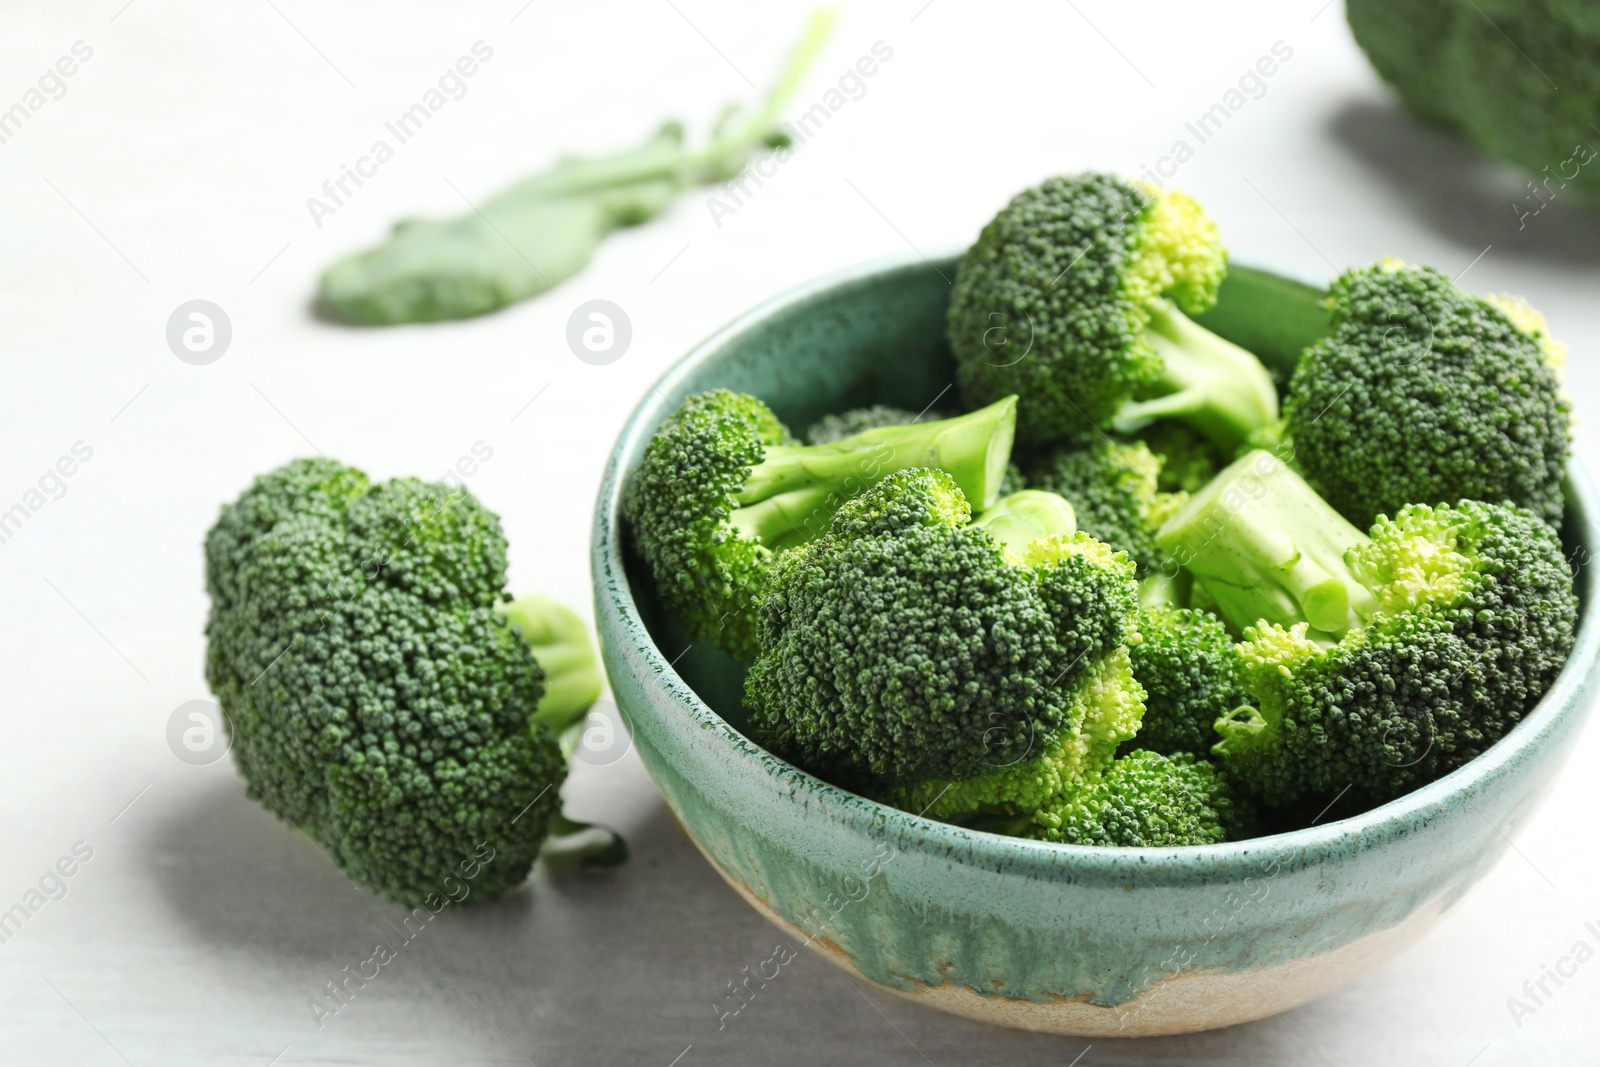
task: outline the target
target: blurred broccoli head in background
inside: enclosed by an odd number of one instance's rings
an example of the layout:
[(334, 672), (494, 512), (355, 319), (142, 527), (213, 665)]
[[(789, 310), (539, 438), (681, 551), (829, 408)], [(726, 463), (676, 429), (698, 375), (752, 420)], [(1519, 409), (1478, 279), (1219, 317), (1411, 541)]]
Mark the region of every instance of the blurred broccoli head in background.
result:
[(1600, 193), (1600, 167), (1592, 166), (1600, 138), (1591, 122), (1600, 111), (1600, 6), (1586, 0), (1347, 0), (1348, 19), (1356, 39), (1380, 75), (1394, 87), (1406, 105), (1420, 117), (1468, 138), (1482, 151), (1542, 175), (1552, 192), (1569, 184), (1593, 197)]

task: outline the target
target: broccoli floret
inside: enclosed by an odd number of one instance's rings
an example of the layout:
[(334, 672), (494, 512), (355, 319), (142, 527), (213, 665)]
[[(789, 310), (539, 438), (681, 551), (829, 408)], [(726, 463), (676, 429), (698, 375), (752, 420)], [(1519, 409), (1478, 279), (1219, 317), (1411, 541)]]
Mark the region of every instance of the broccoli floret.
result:
[(1139, 640), (1129, 646), (1133, 673), (1146, 692), (1144, 717), (1133, 742), (1139, 748), (1170, 755), (1182, 752), (1205, 756), (1219, 739), (1213, 723), (1247, 701), (1243, 661), (1221, 619), (1206, 612), (1184, 608), (1141, 605), (1138, 621)]
[(1380, 75), (1393, 85), (1405, 103), (1426, 120), (1463, 134), (1488, 154), (1521, 165), (1540, 179), (1541, 190), (1524, 194), (1527, 214), (1571, 185), (1592, 197), (1600, 188), (1594, 160), (1592, 119), (1600, 108), (1600, 76), (1592, 58), (1600, 49), (1600, 22), (1589, 0), (1348, 0), (1347, 15), (1355, 37)]
[(811, 445), (830, 444), (863, 431), (888, 426), (908, 425), (919, 420), (918, 413), (887, 405), (873, 405), (840, 413), (825, 415), (807, 429), (804, 442)]
[(683, 622), (694, 640), (710, 640), (744, 661), (757, 656), (755, 608), (775, 556), (824, 532), (839, 506), (894, 471), (923, 466), (950, 471), (960, 491), (979, 508), (994, 502), (1009, 459), (1015, 424), (1015, 398), (1005, 398), (978, 411), (948, 419), (872, 429), (827, 445), (799, 446), (767, 406), (752, 396), (719, 389), (688, 397), (655, 433), (625, 490), (622, 505), (635, 548), (651, 570), (663, 606)]
[(1060, 495), (1073, 505), (1079, 529), (1126, 553), (1135, 563), (1141, 576), (1160, 568), (1163, 559), (1153, 537), (1161, 525), (1181, 504), (1185, 497), (1158, 491), (1161, 461), (1143, 441), (1124, 441), (1101, 437), (1086, 445), (1054, 449), (1028, 470), (1028, 482), (1036, 488)]
[(1326, 500), (1358, 526), (1410, 504), (1473, 499), (1516, 502), (1556, 524), (1563, 512), (1561, 481), (1569, 451), (1570, 409), (1547, 353), (1552, 348), (1543, 321), (1530, 309), (1499, 299), (1499, 306), (1465, 293), (1438, 271), (1391, 261), (1345, 273), (1330, 289), (1331, 335), (1308, 349), (1292, 376), (1284, 419), (1297, 467)]
[(1188, 320), (1178, 307), (1195, 314), (1212, 306), (1225, 271), (1225, 255), (1213, 222), (1187, 195), (1093, 173), (1052, 179), (1017, 196), (990, 222), (960, 262), (947, 315), (960, 389), (969, 404), (987, 403), (1009, 393), (1022, 396), (1017, 434), (1026, 446), (1046, 445), (1112, 427), (1127, 433), (1164, 417), (1182, 420), (1230, 453), (1252, 429), (1278, 416), (1277, 392), (1270, 376), (1254, 356)]
[(746, 676), (745, 703), (759, 737), (778, 754), (839, 783), (891, 785), (931, 778), (959, 779), (1017, 761), (1069, 721), (1084, 677), (1125, 642), (1137, 600), (1131, 565), (1100, 542), (1072, 530), (1071, 510), (1048, 494), (1028, 492), (1007, 500), (981, 525), (967, 525), (971, 509), (952, 477), (940, 470), (899, 471), (841, 508), (826, 536), (778, 556), (759, 614), (762, 652)]
[[(1454, 505), (1409, 505), (1372, 525), (1370, 537), (1355, 530), (1281, 461), (1260, 451), (1239, 460), (1192, 500), (1160, 533), (1162, 546), (1180, 555), (1246, 638), (1241, 647), (1252, 702), (1217, 721), (1222, 738), (1215, 749), (1227, 769), (1274, 807), (1346, 790), (1373, 803), (1391, 798), (1460, 766), (1499, 740), (1543, 696), (1573, 648), (1577, 602), (1560, 540), (1538, 515), (1517, 506), (1464, 500)], [(1244, 580), (1260, 586), (1253, 598), (1237, 595)]]
[(252, 795), (316, 841), (350, 878), (400, 903), (458, 899), (452, 887), (472, 869), (470, 899), (494, 898), (523, 881), (556, 815), (566, 767), (556, 736), (594, 703), (602, 683), (583, 624), (567, 610), (543, 598), (505, 601), (506, 545), (498, 518), (464, 490), (405, 478), (373, 485), (361, 471), (330, 460), (299, 460), (263, 476), (223, 512), (206, 540), (207, 584), (212, 603), (207, 626), (207, 676), (225, 714), (232, 751)]

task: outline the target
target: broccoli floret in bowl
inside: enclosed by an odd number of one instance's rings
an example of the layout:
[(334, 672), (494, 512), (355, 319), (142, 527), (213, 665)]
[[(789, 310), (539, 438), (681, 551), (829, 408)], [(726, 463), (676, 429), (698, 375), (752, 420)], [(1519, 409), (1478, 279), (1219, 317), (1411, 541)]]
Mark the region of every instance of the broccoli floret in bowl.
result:
[(950, 471), (968, 496), (988, 504), (995, 499), (1007, 471), (1015, 424), (1016, 398), (1004, 398), (978, 411), (953, 418), (908, 424), (883, 423), (821, 444), (799, 445), (769, 407), (753, 396), (719, 388), (688, 397), (655, 433), (639, 469), (630, 481), (624, 504), (640, 555), (649, 563), (666, 602), (685, 620), (693, 638), (711, 640), (745, 661), (756, 657), (755, 611), (775, 555), (817, 536), (842, 504), (895, 470), (927, 465)]
[(1374, 523), (1368, 535), (1354, 529), (1276, 457), (1259, 450), (1236, 461), (1165, 526), (1159, 539), (1191, 568), (1233, 624), (1243, 629), (1244, 681), (1252, 700), (1218, 720), (1222, 762), (1275, 806), (1346, 791), (1371, 802), (1387, 800), (1465, 764), (1505, 736), (1543, 696), (1566, 662), (1574, 644), (1578, 604), (1561, 541), (1540, 516), (1513, 505), (1464, 500), (1452, 505), (1410, 505)]
[(1334, 282), (1328, 299), (1330, 335), (1308, 348), (1293, 372), (1282, 425), (1300, 471), (1333, 506), (1354, 523), (1365, 527), (1380, 513), (1392, 515), (1408, 504), (1474, 499), (1512, 502), (1531, 509), (1553, 524), (1560, 521), (1563, 499), (1561, 482), (1569, 453), (1570, 406), (1558, 379), (1565, 351), (1538, 313), (1515, 297), (1473, 297), (1436, 270), (1389, 261), (1346, 273)]
[(1018, 439), (1032, 447), (1091, 435), (1097, 430), (1134, 430), (1165, 418), (1180, 420), (1229, 451), (1278, 414), (1278, 396), (1270, 375), (1254, 355), (1186, 317), (1212, 307), (1226, 271), (1225, 255), (1215, 224), (1189, 196), (1097, 173), (1053, 178), (1016, 196), (987, 226), (959, 263), (950, 300), (947, 325), (963, 396), (974, 406), (1011, 394), (1019, 395)]

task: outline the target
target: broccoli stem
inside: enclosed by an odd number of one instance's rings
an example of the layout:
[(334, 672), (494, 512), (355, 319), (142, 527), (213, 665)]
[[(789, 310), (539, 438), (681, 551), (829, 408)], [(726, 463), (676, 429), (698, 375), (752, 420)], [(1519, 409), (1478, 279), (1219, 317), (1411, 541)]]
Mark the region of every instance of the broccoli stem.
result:
[(1132, 433), (1161, 418), (1173, 417), (1190, 425), (1224, 450), (1232, 453), (1255, 430), (1279, 418), (1277, 389), (1269, 373), (1253, 354), (1193, 322), (1168, 301), (1159, 300), (1152, 307), (1152, 317), (1143, 335), (1163, 365), (1160, 384), (1164, 395), (1125, 404), (1113, 419), (1116, 431)]
[(1035, 541), (1055, 536), (1071, 536), (1077, 529), (1075, 513), (1070, 503), (1055, 493), (1038, 490), (1022, 490), (1002, 498), (979, 515), (971, 525), (987, 530), (994, 539), (1018, 557)]
[(1347, 551), (1367, 541), (1367, 537), (1318, 496), (1302, 478), (1269, 452), (1256, 449), (1232, 464), (1192, 498), (1159, 530), (1156, 542), (1194, 575), (1216, 602), (1225, 619), (1238, 631), (1263, 620), (1287, 627), (1300, 622), (1307, 622), (1320, 639), (1334, 639), (1361, 622), (1376, 607), (1374, 598), (1345, 562)]
[(521, 636), (545, 675), (545, 692), (531, 718), (532, 723), (545, 723), (557, 738), (569, 726), (582, 720), (602, 691), (604, 679), (583, 620), (567, 607), (550, 598), (538, 595), (527, 595), (505, 604), (497, 605), (496, 609)]
[(898, 470), (922, 467), (939, 468), (950, 474), (976, 511), (993, 503), (1009, 462), (1015, 427), (1017, 397), (1011, 396), (972, 413), (949, 419), (875, 428), (823, 446), (768, 446), (761, 461), (752, 467), (728, 521), (736, 528), (777, 552), (809, 540), (825, 532), (835, 512), (846, 501)]
[(1190, 593), (1193, 583), (1193, 575), (1188, 571), (1180, 568), (1164, 566), (1160, 569), (1153, 569), (1139, 581), (1139, 601), (1141, 607), (1153, 609), (1188, 607), (1190, 600)]

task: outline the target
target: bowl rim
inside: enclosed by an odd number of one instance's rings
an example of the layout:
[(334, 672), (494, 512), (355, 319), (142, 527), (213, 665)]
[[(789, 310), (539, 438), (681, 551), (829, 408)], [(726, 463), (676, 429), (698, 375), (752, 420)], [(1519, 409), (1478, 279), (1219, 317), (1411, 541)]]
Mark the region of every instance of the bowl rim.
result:
[[(893, 837), (898, 848), (945, 855), (958, 853), (996, 869), (1030, 870), (1069, 865), (1077, 875), (1098, 874), (1115, 880), (1190, 873), (1201, 864), (1212, 874), (1250, 875), (1277, 861), (1300, 867), (1355, 848), (1368, 849), (1403, 838), (1463, 804), (1477, 811), (1471, 800), (1545, 742), (1565, 716), (1587, 712), (1583, 691), (1600, 669), (1600, 612), (1596, 568), (1585, 565), (1600, 549), (1589, 536), (1580, 541), (1585, 563), (1576, 579), (1581, 605), (1574, 648), (1555, 681), (1529, 714), (1500, 741), (1458, 769), (1383, 804), (1346, 818), (1268, 836), (1206, 845), (1149, 847), (1089, 846), (1037, 841), (957, 826), (888, 806), (827, 782), (757, 745), (715, 712), (677, 672), (643, 624), (622, 557), (620, 497), (629, 470), (623, 465), (673, 405), (669, 399), (680, 381), (728, 345), (783, 312), (841, 289), (905, 270), (953, 268), (961, 250), (940, 250), (931, 255), (916, 251), (878, 258), (801, 283), (748, 309), (677, 359), (647, 388), (625, 422), (612, 449), (597, 496), (592, 545), (597, 606), (606, 605), (643, 656), (645, 670), (688, 713), (693, 725), (723, 740), (786, 794), (804, 794), (824, 802), (855, 830), (878, 838)], [(1596, 529), (1600, 498), (1580, 460), (1569, 457), (1565, 486), (1569, 518), (1584, 532)], [(1250, 260), (1231, 260), (1230, 264), (1325, 290), (1326, 282)]]

